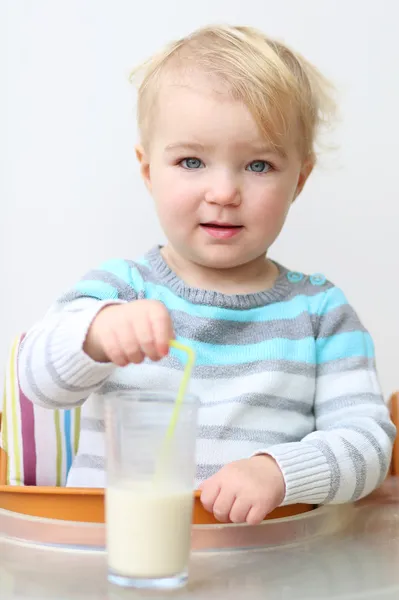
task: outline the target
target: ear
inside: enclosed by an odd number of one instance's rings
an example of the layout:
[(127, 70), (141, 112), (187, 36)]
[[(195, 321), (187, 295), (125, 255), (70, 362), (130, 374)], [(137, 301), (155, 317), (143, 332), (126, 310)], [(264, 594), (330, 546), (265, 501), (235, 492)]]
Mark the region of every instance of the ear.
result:
[(151, 193), (150, 163), (148, 158), (147, 154), (141, 144), (140, 144), (135, 147), (135, 150), (137, 159), (140, 164), (140, 169), (141, 175), (146, 186)]
[(302, 191), (307, 180), (313, 170), (315, 163), (315, 157), (311, 156), (302, 165), (298, 180), (297, 186), (294, 197), (293, 201), (297, 200), (296, 199)]

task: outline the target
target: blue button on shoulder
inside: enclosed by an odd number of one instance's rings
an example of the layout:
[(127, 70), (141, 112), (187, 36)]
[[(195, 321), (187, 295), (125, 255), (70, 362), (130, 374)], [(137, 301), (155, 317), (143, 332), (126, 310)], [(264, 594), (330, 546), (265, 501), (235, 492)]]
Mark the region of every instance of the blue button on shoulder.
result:
[(302, 273), (298, 272), (292, 272), (292, 271), (287, 273), (287, 278), (289, 282), (293, 283), (297, 283), (301, 281), (304, 277), (304, 276)]
[(309, 279), (312, 285), (317, 286), (321, 286), (325, 284), (327, 280), (326, 281), (326, 277), (322, 274), (320, 273), (316, 273), (316, 274), (311, 275)]

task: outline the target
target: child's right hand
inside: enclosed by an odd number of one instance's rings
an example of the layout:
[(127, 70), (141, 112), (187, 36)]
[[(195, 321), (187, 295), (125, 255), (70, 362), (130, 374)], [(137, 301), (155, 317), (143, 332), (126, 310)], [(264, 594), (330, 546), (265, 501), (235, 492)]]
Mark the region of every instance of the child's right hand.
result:
[(83, 348), (87, 355), (97, 362), (111, 362), (121, 367), (126, 366), (131, 363), (137, 364), (142, 362), (146, 356), (155, 361), (165, 357), (169, 351), (169, 343), (174, 337), (172, 321), (166, 307), (159, 301), (143, 299), (128, 303), (107, 306), (99, 312), (89, 328)]

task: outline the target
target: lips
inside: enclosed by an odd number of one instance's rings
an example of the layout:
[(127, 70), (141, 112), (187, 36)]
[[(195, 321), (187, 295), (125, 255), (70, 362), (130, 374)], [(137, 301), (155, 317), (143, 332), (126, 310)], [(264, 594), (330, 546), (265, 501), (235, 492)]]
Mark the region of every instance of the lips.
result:
[(243, 228), (241, 225), (237, 225), (230, 223), (223, 222), (219, 222), (215, 221), (215, 222), (202, 223), (200, 226), (207, 234), (215, 238), (222, 239), (228, 239), (238, 235)]

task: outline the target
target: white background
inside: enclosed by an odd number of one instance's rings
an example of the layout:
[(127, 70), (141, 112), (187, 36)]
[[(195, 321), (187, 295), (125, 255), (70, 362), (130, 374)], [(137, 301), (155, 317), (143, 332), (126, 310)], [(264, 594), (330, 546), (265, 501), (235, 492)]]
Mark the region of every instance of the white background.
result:
[(0, 274), (1, 278), (0, 363), (4, 363), (10, 339), (40, 317), (55, 298), (89, 268), (110, 257), (133, 258), (162, 239), (149, 196), (140, 181), (134, 155), (136, 136), (134, 120), (135, 93), (127, 78), (131, 68), (170, 39), (208, 23), (254, 24), (298, 49), (328, 75), (338, 87), (342, 119), (333, 136), (339, 148), (326, 156), (294, 207), (284, 230), (271, 255), (291, 268), (310, 272), (321, 271), (343, 288), (375, 338), (381, 381), (386, 395), (399, 386), (398, 353), (399, 316), (397, 311), (399, 286), (397, 231), (399, 220), (398, 178), (399, 170), (399, 79), (398, 4), (393, 0), (205, 0), (195, 2), (176, 0), (141, 2), (130, 0), (0, 0)]

